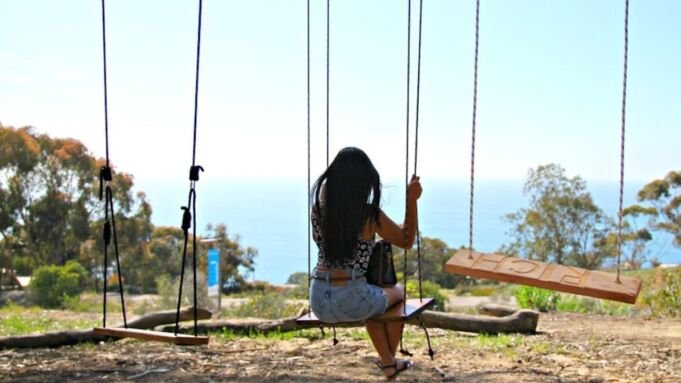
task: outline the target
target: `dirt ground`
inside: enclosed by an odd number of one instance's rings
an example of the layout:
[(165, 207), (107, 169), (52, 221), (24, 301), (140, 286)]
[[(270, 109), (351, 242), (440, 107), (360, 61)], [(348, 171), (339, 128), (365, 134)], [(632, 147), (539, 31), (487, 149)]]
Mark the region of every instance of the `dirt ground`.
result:
[[(420, 329), (411, 326), (406, 333), (404, 346), (414, 353), (415, 368), (401, 374), (396, 380), (406, 382), (526, 382), (585, 383), (608, 382), (681, 382), (681, 320), (651, 320), (575, 314), (541, 314), (538, 335), (484, 336), (434, 329), (430, 330), (435, 356), (432, 362), (426, 352), (425, 337)], [(228, 339), (213, 337), (209, 346), (189, 347), (125, 340), (94, 345), (84, 345), (54, 349), (10, 350), (0, 351), (0, 382), (192, 382), (372, 382), (385, 380), (373, 362), (375, 355), (366, 337), (358, 330), (344, 329), (338, 332), (340, 343), (333, 347), (329, 333), (321, 340), (317, 330), (309, 330), (303, 336), (285, 340), (259, 337)]]

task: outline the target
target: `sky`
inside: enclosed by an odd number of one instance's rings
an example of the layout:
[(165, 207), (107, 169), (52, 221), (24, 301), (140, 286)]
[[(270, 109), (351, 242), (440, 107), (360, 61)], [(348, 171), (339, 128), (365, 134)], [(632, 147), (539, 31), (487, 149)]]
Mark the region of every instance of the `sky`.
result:
[[(617, 180), (619, 176), (620, 123), (624, 38), (624, 1), (602, 0), (529, 1), (483, 0), (481, 5), (476, 166), (477, 179), (523, 179), (530, 168), (553, 162), (562, 165), (569, 175), (579, 175), (588, 180)], [(201, 178), (304, 178), (307, 174), (306, 0), (204, 0), (199, 92), (197, 162), (207, 170)], [(172, 179), (185, 180), (191, 161), (198, 2), (186, 0), (165, 1), (111, 0), (107, 2), (107, 46), (110, 156), (117, 168), (147, 182)], [(0, 122), (6, 126), (33, 126), (41, 133), (82, 140), (97, 157), (104, 156), (104, 104), (100, 1), (0, 0)], [(407, 2), (392, 0), (331, 0), (329, 141), (332, 155), (349, 144), (365, 149), (384, 178), (405, 177)], [(630, 1), (627, 119), (625, 175), (627, 180), (650, 181), (680, 168), (681, 112), (681, 1)], [(468, 178), (470, 166), (475, 1), (424, 0), (417, 170), (425, 183), (428, 178)], [(325, 167), (326, 113), (326, 1), (311, 0), (311, 85), (312, 173), (314, 179)], [(412, 1), (411, 154), (413, 158), (418, 30), (418, 1)]]

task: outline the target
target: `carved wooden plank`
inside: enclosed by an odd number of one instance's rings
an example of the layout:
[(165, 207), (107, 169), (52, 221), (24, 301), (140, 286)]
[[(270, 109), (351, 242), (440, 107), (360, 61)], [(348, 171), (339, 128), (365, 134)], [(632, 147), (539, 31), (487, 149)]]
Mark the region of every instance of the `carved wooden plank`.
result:
[[(404, 301), (394, 305), (381, 315), (371, 318), (371, 320), (387, 322), (405, 321), (422, 312), (433, 305), (435, 302), (433, 298), (423, 298), (423, 300), (416, 298), (414, 299), (407, 299), (406, 304), (406, 314), (405, 311), (405, 305)], [(302, 316), (296, 320), (296, 323), (302, 325), (321, 325), (330, 324), (321, 321), (311, 312)]]
[(630, 277), (620, 276), (620, 283), (617, 282), (615, 274), (535, 261), (497, 254), (473, 252), (469, 250), (459, 250), (445, 265), (445, 271), (455, 274), (467, 275), (472, 277), (489, 279), (532, 286), (570, 293), (634, 304), (639, 293), (641, 285), (640, 280)]
[(179, 345), (205, 345), (209, 343), (209, 338), (206, 336), (197, 336), (197, 337), (184, 334), (177, 334), (165, 332), (147, 330), (131, 328), (122, 328), (110, 327), (104, 328), (98, 327), (93, 330), (95, 334), (124, 338), (132, 338), (151, 341), (158, 341), (172, 343)]

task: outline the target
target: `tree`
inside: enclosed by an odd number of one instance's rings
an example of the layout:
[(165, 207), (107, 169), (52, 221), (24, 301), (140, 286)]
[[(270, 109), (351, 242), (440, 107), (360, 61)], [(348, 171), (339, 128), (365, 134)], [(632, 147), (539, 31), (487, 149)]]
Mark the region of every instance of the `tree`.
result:
[[(54, 138), (36, 133), (32, 127), (15, 128), (0, 126), (0, 232), (0, 266), (16, 270), (20, 274), (30, 274), (35, 267), (54, 264), (63, 265), (69, 260), (77, 259), (90, 270), (101, 267), (99, 260), (102, 252), (103, 203), (98, 198), (98, 169), (105, 161), (94, 158), (80, 141), (68, 138)], [(124, 258), (132, 260), (143, 254), (141, 243), (149, 241), (151, 230), (151, 209), (143, 194), (132, 195), (133, 180), (131, 175), (120, 172), (114, 172), (113, 186), (119, 244)]]
[[(647, 245), (652, 239), (652, 235), (647, 227), (639, 228), (637, 223), (640, 217), (648, 216), (655, 213), (654, 209), (634, 205), (623, 209), (622, 213), (623, 217), (621, 238), (622, 242), (622, 252), (625, 268), (634, 269), (640, 269), (647, 259), (648, 250)], [(608, 238), (612, 246), (617, 246), (617, 241), (616, 234), (612, 233)]]
[(594, 202), (590, 194), (586, 189), (586, 182), (579, 177), (568, 178), (563, 168), (556, 164), (548, 164), (530, 170), (523, 189), (524, 194), (529, 197), (529, 207), (507, 215), (507, 220), (513, 225), (509, 233), (515, 240), (501, 249), (506, 252), (529, 259), (576, 266), (591, 269), (599, 267), (609, 257), (615, 255), (611, 241), (607, 241), (608, 233), (612, 233), (613, 223)]
[[(237, 235), (232, 239), (229, 238), (226, 225), (221, 223), (216, 225), (208, 224), (205, 236), (217, 241), (213, 243), (201, 245), (201, 254), (205, 254), (209, 248), (213, 247), (219, 249), (221, 256), (220, 274), (223, 282), (230, 284), (231, 288), (238, 290), (242, 289), (245, 284), (245, 280), (239, 269), (242, 268), (249, 272), (255, 271), (255, 258), (258, 254), (257, 249), (250, 247), (244, 248), (239, 245), (239, 236)], [(205, 268), (206, 259), (202, 256), (203, 267)]]
[[(52, 265), (63, 265), (75, 259), (88, 270), (92, 280), (101, 280), (103, 269), (103, 250), (104, 204), (99, 199), (99, 170), (105, 160), (94, 158), (82, 143), (74, 139), (53, 138), (38, 134), (30, 126), (17, 129), (0, 125), (0, 222), (0, 268), (15, 269), (21, 275), (29, 274), (38, 267)], [(180, 275), (184, 235), (180, 228), (164, 227), (155, 228), (151, 222), (152, 208), (143, 192), (134, 192), (134, 181), (132, 175), (114, 170), (112, 184), (117, 240), (123, 282), (133, 291), (148, 291), (156, 289), (155, 278), (165, 273), (174, 279)], [(238, 236), (230, 240), (224, 223), (208, 227), (207, 235), (217, 240), (215, 244), (223, 253), (221, 272), (225, 279), (233, 278), (237, 283), (244, 283), (239, 273), (239, 266), (253, 271), (257, 249), (243, 248), (238, 244)], [(113, 243), (109, 248), (110, 255), (106, 269), (109, 278), (117, 279)], [(205, 268), (205, 252), (208, 246), (204, 244), (199, 249), (199, 266)], [(191, 235), (187, 254), (192, 252)]]
[(295, 272), (289, 276), (286, 283), (292, 285), (294, 285), (307, 286), (308, 282), (308, 276), (307, 272)]
[(95, 203), (94, 194), (96, 179), (96, 162), (82, 143), (73, 139), (54, 139), (44, 135), (39, 135), (30, 127), (15, 129), (11, 127), (0, 127), (0, 150), (3, 154), (0, 158), (0, 203), (3, 207), (0, 213), (0, 232), (2, 242), (0, 246), (1, 259), (7, 266), (30, 270), (35, 266), (51, 264), (62, 264), (77, 256), (81, 242), (90, 236), (88, 220)]
[[(421, 272), (422, 280), (436, 283), (440, 286), (446, 288), (454, 288), (464, 277), (457, 275), (448, 273), (444, 271), (444, 265), (454, 254), (456, 250), (451, 248), (442, 240), (435, 238), (421, 237)], [(416, 249), (411, 249), (407, 254), (407, 274), (408, 278), (414, 278), (418, 276), (418, 254)], [(398, 248), (394, 247), (394, 261), (397, 273), (402, 273), (404, 269), (404, 261), (403, 250)]]
[(636, 208), (641, 209), (649, 216), (649, 226), (654, 230), (669, 233), (673, 238), (673, 244), (677, 247), (681, 247), (681, 171), (671, 171), (662, 179), (654, 180), (643, 187), (639, 192), (637, 197), (639, 202), (650, 205), (647, 209), (638, 205)]

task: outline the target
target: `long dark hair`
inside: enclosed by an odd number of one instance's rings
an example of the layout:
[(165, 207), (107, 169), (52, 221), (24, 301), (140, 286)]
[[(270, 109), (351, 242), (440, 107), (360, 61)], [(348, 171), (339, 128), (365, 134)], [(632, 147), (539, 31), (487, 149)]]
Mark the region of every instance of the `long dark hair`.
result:
[[(313, 206), (321, 220), (325, 254), (328, 261), (335, 263), (351, 257), (356, 247), (362, 229), (369, 219), (378, 224), (379, 205), (381, 194), (380, 176), (367, 155), (360, 149), (353, 147), (347, 147), (340, 151), (326, 170), (316, 181), (311, 194), (315, 201)], [(320, 203), (320, 194), (322, 194), (323, 203)]]

